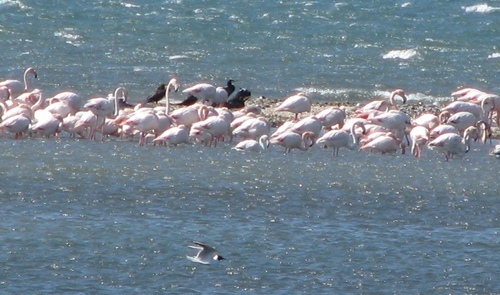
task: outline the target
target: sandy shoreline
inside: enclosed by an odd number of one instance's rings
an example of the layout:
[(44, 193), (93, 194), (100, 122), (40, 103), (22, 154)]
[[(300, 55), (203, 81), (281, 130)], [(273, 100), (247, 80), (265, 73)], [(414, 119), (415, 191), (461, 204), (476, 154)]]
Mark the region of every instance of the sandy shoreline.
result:
[[(262, 114), (266, 117), (273, 127), (276, 127), (289, 120), (293, 120), (294, 114), (287, 112), (274, 112), (274, 110), (283, 100), (276, 100), (265, 98), (252, 98), (247, 101), (247, 107), (255, 106), (260, 107)], [(413, 119), (424, 113), (432, 113), (437, 115), (441, 112), (438, 106), (431, 104), (426, 104), (422, 102), (409, 102), (398, 106), (398, 108), (409, 115)], [(315, 114), (328, 107), (335, 106), (339, 107), (344, 106), (346, 110), (347, 117), (349, 118), (353, 113), (353, 111), (357, 104), (356, 103), (336, 102), (327, 103), (324, 102), (320, 103), (313, 103), (312, 108), (310, 113), (305, 113), (300, 116), (301, 119), (311, 114)], [(491, 131), (493, 131), (492, 138), (496, 139), (500, 139), (500, 128), (493, 126)]]

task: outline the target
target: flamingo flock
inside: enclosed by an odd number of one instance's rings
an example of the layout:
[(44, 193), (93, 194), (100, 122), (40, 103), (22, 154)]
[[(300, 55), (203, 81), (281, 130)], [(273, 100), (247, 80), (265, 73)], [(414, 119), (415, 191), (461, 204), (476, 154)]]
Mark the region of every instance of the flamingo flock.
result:
[[(473, 88), (464, 88), (450, 94), (454, 101), (435, 111), (410, 115), (399, 109), (396, 98), (400, 98), (402, 105), (408, 101), (403, 89), (396, 89), (389, 94), (387, 99), (377, 99), (355, 107), (327, 107), (313, 111), (313, 104), (305, 93), (296, 93), (284, 99), (270, 111), (273, 115), (290, 113), (288, 119), (277, 125), (272, 123), (260, 107), (245, 104), (251, 96), (250, 90), (242, 89), (235, 91), (234, 80), (229, 80), (225, 87), (204, 83), (194, 84), (181, 91), (186, 98), (180, 103), (171, 103), (169, 96), (170, 91), (177, 92), (181, 87), (176, 77), (161, 85), (145, 99), (135, 105), (129, 104), (127, 90), (119, 86), (109, 95), (86, 99), (73, 92), (65, 91), (46, 98), (40, 89), (30, 89), (30, 77), (37, 78), (37, 72), (31, 67), (24, 72), (24, 82), (12, 79), (0, 81), (0, 137), (18, 139), (32, 137), (58, 138), (64, 133), (73, 138), (103, 141), (112, 136), (120, 140), (137, 141), (139, 146), (150, 145), (159, 146), (196, 145), (214, 147), (223, 142), (231, 144), (235, 150), (265, 152), (272, 145), (281, 147), (286, 154), (294, 150), (307, 151), (314, 146), (332, 150), (331, 157), (338, 157), (341, 148), (362, 153), (405, 153), (408, 147), (414, 157), (421, 157), (429, 150), (435, 150), (441, 153), (446, 161), (455, 157), (462, 157), (469, 151), (472, 140), (487, 143), (492, 133), (492, 128), (500, 125), (500, 96)], [(489, 154), (499, 157), (500, 153), (497, 145)], [(158, 104), (165, 99), (165, 104)]]

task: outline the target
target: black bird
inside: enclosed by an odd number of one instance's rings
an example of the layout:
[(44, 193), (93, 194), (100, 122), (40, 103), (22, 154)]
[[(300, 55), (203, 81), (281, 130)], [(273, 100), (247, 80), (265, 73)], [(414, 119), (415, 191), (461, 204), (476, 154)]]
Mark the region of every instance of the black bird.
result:
[[(146, 102), (149, 103), (157, 103), (161, 100), (165, 98), (166, 92), (166, 86), (165, 84), (161, 84), (157, 89), (146, 98)], [(175, 87), (174, 88), (174, 91), (177, 92), (179, 88), (179, 85), (175, 84), (171, 86)], [(170, 90), (172, 89), (171, 87)]]
[(189, 106), (195, 104), (198, 100), (198, 98), (192, 95), (191, 95), (186, 98), (186, 99), (181, 102), (175, 103), (171, 103), (172, 105), (185, 106)]
[(228, 99), (231, 95), (235, 90), (235, 85), (234, 87), (233, 82), (237, 82), (235, 80), (229, 79), (227, 83), (227, 85), (228, 86), (224, 87), (224, 89), (227, 93), (228, 95)]
[(245, 107), (245, 103), (251, 96), (251, 92), (248, 90), (244, 88), (240, 88), (240, 90), (236, 93), (234, 97), (230, 98), (223, 106), (228, 108), (231, 109), (236, 109), (243, 108)]

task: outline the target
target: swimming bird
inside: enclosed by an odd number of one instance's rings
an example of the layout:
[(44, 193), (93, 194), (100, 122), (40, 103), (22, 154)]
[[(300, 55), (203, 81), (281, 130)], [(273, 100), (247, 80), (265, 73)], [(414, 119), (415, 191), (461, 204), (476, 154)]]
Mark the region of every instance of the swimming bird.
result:
[(297, 121), (298, 119), (298, 115), (303, 112), (309, 112), (311, 109), (311, 100), (307, 97), (305, 93), (300, 92), (300, 93), (291, 96), (285, 99), (275, 110), (275, 112), (280, 112), (282, 111), (291, 112), (295, 114), (294, 120)]
[(500, 159), (500, 144), (498, 145), (496, 145), (489, 153), (489, 155), (495, 156), (498, 159)]
[(240, 151), (264, 151), (268, 148), (270, 144), (269, 139), (267, 135), (262, 135), (259, 139), (258, 141), (253, 139), (250, 139), (244, 140), (238, 143), (234, 148), (235, 150)]
[(192, 256), (186, 255), (186, 258), (191, 261), (203, 264), (210, 264), (212, 260), (217, 261), (219, 261), (225, 259), (225, 258), (220, 255), (216, 250), (215, 248), (206, 245), (198, 242), (197, 242), (192, 241), (192, 245), (187, 246), (190, 248), (197, 249), (198, 251), (196, 255)]

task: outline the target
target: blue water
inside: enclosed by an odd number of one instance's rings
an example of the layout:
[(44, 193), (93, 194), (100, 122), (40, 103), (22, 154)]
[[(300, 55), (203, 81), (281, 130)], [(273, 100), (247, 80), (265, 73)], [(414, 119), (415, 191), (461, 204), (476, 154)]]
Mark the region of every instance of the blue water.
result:
[[(194, 145), (167, 148), (112, 139), (101, 142), (74, 139), (64, 136), (60, 139), (25, 138), (16, 141), (6, 136), (0, 137), (0, 294), (224, 294), (247, 293), (272, 294), (500, 294), (500, 241), (498, 160), (487, 155), (492, 146), (475, 143), (465, 157), (444, 162), (444, 155), (425, 149), (421, 160), (407, 155), (378, 155), (341, 150), (338, 158), (317, 146), (306, 152), (285, 153), (275, 146), (264, 153), (237, 153), (227, 141), (213, 149)], [(35, 66), (40, 78), (29, 80), (32, 86), (42, 89), (46, 98), (62, 90), (73, 90), (86, 97), (106, 95), (118, 86), (127, 87), (132, 102), (144, 99), (152, 90), (175, 74), (184, 86), (203, 81), (221, 85), (231, 78), (257, 96), (280, 99), (300, 89), (315, 100), (362, 102), (382, 91), (403, 87), (412, 100), (445, 101), (456, 87), (468, 85), (499, 94), (498, 78), (500, 14), (498, 1), (489, 1), (485, 12), (470, 11), (483, 2), (459, 1), (371, 1), (367, 3), (316, 1), (292, 2), (252, 1), (106, 1), (0, 1), (0, 79), (21, 79), (25, 67)], [(216, 247), (227, 260), (211, 265), (194, 264), (184, 257), (193, 253), (187, 246), (193, 239)]]

